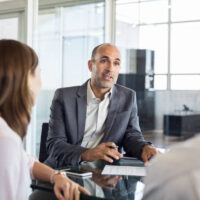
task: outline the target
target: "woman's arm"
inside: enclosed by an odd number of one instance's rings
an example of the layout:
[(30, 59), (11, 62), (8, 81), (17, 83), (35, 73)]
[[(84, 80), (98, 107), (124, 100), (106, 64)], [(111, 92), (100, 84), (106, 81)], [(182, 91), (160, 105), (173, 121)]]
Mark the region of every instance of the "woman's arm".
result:
[(72, 181), (67, 177), (64, 175), (58, 173), (57, 175), (55, 172), (56, 171), (52, 169), (46, 165), (39, 162), (35, 162), (33, 166), (33, 175), (35, 178), (36, 179), (47, 182), (52, 182), (54, 185), (54, 191), (56, 195), (59, 200), (74, 200), (72, 199), (78, 200), (80, 195), (79, 196), (80, 192), (82, 192), (88, 195), (89, 193), (82, 187), (76, 183)]

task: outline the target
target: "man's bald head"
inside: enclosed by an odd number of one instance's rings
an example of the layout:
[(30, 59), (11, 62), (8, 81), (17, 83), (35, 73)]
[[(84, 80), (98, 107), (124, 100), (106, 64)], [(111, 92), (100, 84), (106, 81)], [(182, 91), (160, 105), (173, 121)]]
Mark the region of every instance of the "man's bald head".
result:
[(114, 47), (119, 51), (117, 47), (114, 45), (110, 43), (105, 43), (101, 44), (95, 47), (92, 52), (91, 59), (93, 62), (95, 59), (96, 55), (99, 48), (105, 46), (110, 46)]

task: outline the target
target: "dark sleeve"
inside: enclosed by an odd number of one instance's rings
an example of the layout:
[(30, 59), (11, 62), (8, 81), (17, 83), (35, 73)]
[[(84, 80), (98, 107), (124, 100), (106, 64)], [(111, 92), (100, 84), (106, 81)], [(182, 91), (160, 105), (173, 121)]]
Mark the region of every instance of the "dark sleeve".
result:
[(132, 98), (131, 112), (129, 120), (125, 134), (123, 141), (123, 145), (124, 149), (128, 155), (141, 159), (141, 153), (144, 146), (145, 145), (150, 143), (146, 141), (145, 141), (140, 129), (138, 116), (137, 111), (136, 95), (134, 91)]
[(50, 162), (55, 162), (53, 166), (60, 167), (68, 165), (76, 165), (80, 163), (81, 157), (82, 152), (86, 150), (86, 149), (77, 144), (71, 144), (70, 141), (71, 136), (69, 135), (74, 133), (69, 133), (66, 128), (67, 126), (66, 121), (72, 120), (74, 119), (69, 119), (65, 120), (65, 116), (63, 99), (62, 90), (58, 89), (55, 93), (52, 104), (49, 124), (49, 128), (47, 140), (47, 151), (49, 156)]

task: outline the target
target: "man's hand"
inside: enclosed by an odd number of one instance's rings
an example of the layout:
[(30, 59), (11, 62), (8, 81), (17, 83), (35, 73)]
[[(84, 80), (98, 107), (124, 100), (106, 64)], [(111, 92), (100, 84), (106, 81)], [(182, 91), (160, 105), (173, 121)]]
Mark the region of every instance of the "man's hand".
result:
[(118, 152), (118, 149), (114, 142), (108, 142), (106, 143), (102, 143), (95, 147), (96, 148), (89, 149), (85, 151), (81, 154), (81, 159), (84, 161), (88, 161), (90, 162), (98, 160), (104, 160), (111, 163), (113, 162), (113, 159), (117, 160), (123, 157), (123, 155), (122, 154)]
[(144, 165), (147, 165), (149, 159), (153, 156), (159, 153), (159, 152), (156, 148), (151, 145), (148, 145), (148, 144), (144, 146), (142, 150), (142, 154), (141, 157), (144, 163)]

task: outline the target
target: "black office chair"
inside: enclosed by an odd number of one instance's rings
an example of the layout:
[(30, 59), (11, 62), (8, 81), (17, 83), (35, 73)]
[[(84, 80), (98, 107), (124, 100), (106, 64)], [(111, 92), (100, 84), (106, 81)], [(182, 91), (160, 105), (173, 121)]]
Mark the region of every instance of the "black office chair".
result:
[(46, 149), (46, 141), (48, 133), (49, 124), (47, 123), (43, 123), (42, 126), (41, 141), (40, 145), (39, 160), (41, 162), (43, 162), (47, 159), (48, 155)]

